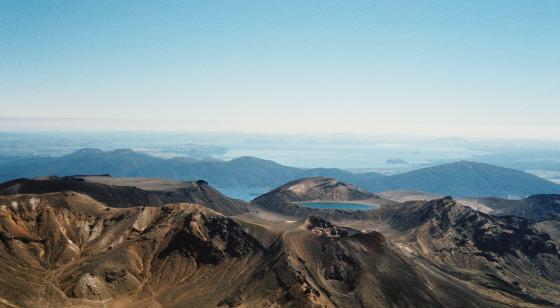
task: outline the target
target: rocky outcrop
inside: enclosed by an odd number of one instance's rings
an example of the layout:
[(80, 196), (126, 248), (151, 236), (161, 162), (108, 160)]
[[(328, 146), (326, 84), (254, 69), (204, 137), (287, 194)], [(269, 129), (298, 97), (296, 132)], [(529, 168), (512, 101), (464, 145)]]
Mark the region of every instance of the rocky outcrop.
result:
[(245, 307), (437, 307), (552, 306), (560, 304), (560, 259), (557, 242), (532, 221), (517, 217), (494, 217), (457, 204), (452, 198), (396, 204), (368, 213), (370, 220), (352, 221), (362, 226), (370, 226), (381, 232), (354, 228), (316, 216), (289, 222), (271, 221), (248, 215), (231, 218), (198, 204), (184, 203), (152, 207), (112, 208), (85, 194), (68, 191), (50, 193), (0, 196), (0, 305), (25, 307), (29, 306), (130, 307), (140, 306)]
[(507, 215), (512, 215), (534, 220), (556, 219), (560, 218), (560, 194), (539, 194), (537, 195), (533, 195), (523, 199), (517, 200), (512, 200), (496, 198), (484, 198), (474, 199), (478, 202), (490, 208), (490, 213), (494, 215), (498, 215), (502, 216)]
[[(388, 225), (391, 231), (400, 235), (393, 238), (410, 252), (427, 260), (432, 264), (453, 275), (470, 279), (478, 284), (481, 289), (505, 290), (517, 297), (523, 298), (535, 304), (550, 304), (554, 301), (542, 287), (560, 283), (560, 250), (558, 244), (551, 239), (550, 235), (541, 231), (535, 223), (529, 220), (513, 216), (497, 217), (479, 212), (459, 204), (449, 197), (437, 200), (418, 202), (409, 202), (385, 208), (375, 212), (373, 218)], [(535, 281), (540, 281), (541, 286), (536, 287)]]
[(152, 185), (147, 190), (144, 186), (136, 187), (142, 185), (142, 181), (113, 178), (109, 176), (76, 176), (72, 177), (47, 177), (35, 179), (18, 179), (0, 184), (0, 195), (21, 194), (35, 194), (70, 191), (86, 194), (95, 199), (110, 206), (119, 208), (141, 206), (162, 206), (166, 204), (185, 202), (201, 204), (226, 215), (236, 215), (246, 211), (247, 204), (242, 201), (228, 198), (202, 180), (192, 182), (160, 181), (161, 189), (157, 186), (158, 180), (152, 179), (144, 179)]

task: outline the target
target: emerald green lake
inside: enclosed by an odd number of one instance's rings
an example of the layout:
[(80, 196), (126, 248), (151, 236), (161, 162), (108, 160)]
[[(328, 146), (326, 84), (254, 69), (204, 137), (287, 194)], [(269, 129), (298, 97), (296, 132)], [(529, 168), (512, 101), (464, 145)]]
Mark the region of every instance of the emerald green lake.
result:
[(372, 210), (377, 208), (377, 206), (368, 204), (352, 202), (330, 202), (318, 201), (316, 202), (298, 202), (297, 204), (301, 206), (306, 207), (318, 209), (329, 209), (352, 210), (359, 210), (363, 211), (368, 210)]

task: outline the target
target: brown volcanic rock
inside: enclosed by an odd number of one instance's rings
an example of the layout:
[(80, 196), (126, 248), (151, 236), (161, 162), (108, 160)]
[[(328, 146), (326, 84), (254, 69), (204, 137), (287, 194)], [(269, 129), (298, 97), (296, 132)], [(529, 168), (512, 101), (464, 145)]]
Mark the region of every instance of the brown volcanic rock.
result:
[(542, 232), (537, 224), (525, 219), (511, 216), (503, 217), (496, 217), (473, 210), (457, 203), (449, 197), (432, 201), (408, 202), (375, 211), (373, 219), (381, 222), (379, 229), (391, 234), (391, 239), (399, 244), (406, 251), (424, 259), (437, 268), (455, 277), (472, 281), (480, 293), (501, 292), (499, 299), (504, 302), (515, 303), (521, 299), (535, 305), (554, 305), (559, 303), (560, 289), (560, 249), (557, 243), (552, 240), (550, 235)]
[(513, 200), (497, 198), (481, 198), (467, 199), (467, 201), (474, 201), (483, 205), (488, 208), (487, 212), (491, 214), (503, 216), (508, 215), (512, 215), (534, 220), (555, 219), (560, 219), (560, 194), (539, 194), (537, 195), (533, 195), (523, 199), (517, 200)]
[(155, 179), (133, 178), (113, 178), (109, 176), (88, 176), (58, 177), (57, 176), (33, 179), (18, 179), (0, 184), (0, 194), (4, 195), (15, 194), (35, 194), (56, 192), (73, 191), (86, 194), (95, 199), (112, 207), (161, 206), (171, 203), (179, 203), (184, 202), (201, 204), (226, 215), (233, 215), (244, 213), (247, 209), (247, 204), (242, 201), (228, 198), (202, 180), (191, 182), (183, 182)]
[(7, 305), (28, 306), (65, 305), (94, 306), (101, 304), (118, 307), (123, 306), (148, 305), (214, 307), (218, 305), (234, 305), (238, 303), (261, 306), (267, 304), (310, 306), (317, 301), (318, 294), (300, 273), (294, 270), (286, 256), (282, 241), (276, 240), (271, 247), (265, 247), (233, 220), (199, 205), (189, 204), (175, 204), (156, 208), (142, 207), (119, 209), (110, 208), (83, 194), (69, 192), (35, 195), (0, 196), (0, 297)]
[(287, 202), (312, 201), (316, 200), (329, 201), (339, 201), (362, 200), (376, 197), (375, 195), (353, 185), (347, 184), (331, 178), (323, 177), (314, 177), (310, 178), (306, 178), (290, 182), (275, 189), (270, 192), (259, 197), (254, 200), (255, 203), (263, 203), (271, 198)]
[(337, 237), (344, 236), (348, 235), (352, 233), (356, 233), (356, 230), (351, 229), (337, 226), (326, 220), (322, 218), (314, 216), (311, 216), (306, 219), (304, 225), (300, 226), (307, 230), (329, 237)]
[(285, 231), (272, 231), (271, 222), (233, 219), (196, 204), (173, 204), (157, 207), (111, 208), (86, 195), (73, 192), (0, 196), (0, 303), (7, 306), (85, 306), (130, 307), (134, 306), (195, 307), (235, 306), (250, 307), (270, 306), (291, 307), (459, 307), (547, 306), (559, 305), (558, 246), (525, 219), (507, 217), (495, 218), (459, 205), (449, 198), (427, 202), (412, 202), (385, 207), (372, 213), (372, 223), (381, 230), (388, 230), (388, 236), (375, 231), (364, 232), (338, 225), (319, 217), (310, 217), (297, 223), (287, 224)]
[(418, 282), (414, 276), (398, 278), (402, 287), (394, 290), (390, 287), (396, 284), (395, 272), (404, 277), (415, 270), (399, 257), (379, 233), (363, 234), (355, 230), (339, 227), (318, 218), (312, 218), (301, 228), (297, 228), (279, 237), (268, 247), (244, 231), (240, 224), (231, 219), (198, 205), (178, 204), (155, 208), (144, 207), (121, 209), (109, 208), (85, 195), (71, 192), (36, 195), (0, 196), (0, 259), (0, 297), (10, 305), (27, 306), (71, 306), (94, 306), (102, 304), (108, 306), (181, 306), (214, 307), (218, 305), (272, 306), (301, 307), (347, 305), (383, 306), (390, 304), (418, 302), (425, 306), (438, 302), (425, 286), (414, 287)]
[[(255, 264), (262, 256), (264, 248), (232, 220), (198, 205), (183, 204), (169, 205), (159, 208), (110, 209), (88, 197), (77, 193), (55, 193), (35, 196), (29, 195), (2, 197), (0, 213), (0, 249), (2, 278), (0, 280), (1, 298), (9, 298), (13, 303), (24, 306), (54, 300), (33, 293), (33, 284), (38, 284), (40, 289), (51, 289), (59, 297), (50, 305), (66, 305), (80, 299), (95, 300), (106, 300), (126, 296), (134, 298), (136, 292), (144, 293), (145, 283), (150, 282), (151, 292), (173, 293), (176, 286), (187, 280), (187, 284), (206, 283), (205, 275), (216, 275), (215, 280), (224, 280), (233, 287), (232, 281), (221, 277), (223, 269), (234, 265), (237, 269), (230, 272), (240, 280), (243, 276), (243, 265)], [(208, 291), (208, 295), (194, 292), (188, 302), (205, 302), (220, 294), (222, 285), (218, 283), (215, 292)], [(23, 275), (22, 287), (11, 283), (16, 280)]]
[(438, 307), (491, 305), (489, 301), (466, 289), (464, 284), (450, 281), (439, 273), (432, 271), (425, 271), (418, 268), (414, 261), (401, 255), (399, 249), (394, 247), (382, 234), (375, 232), (363, 233), (353, 229), (340, 227), (320, 218), (306, 219), (297, 232), (288, 232), (283, 236), (292, 266), (306, 277), (320, 293), (321, 297), (329, 298), (329, 306), (340, 307)]

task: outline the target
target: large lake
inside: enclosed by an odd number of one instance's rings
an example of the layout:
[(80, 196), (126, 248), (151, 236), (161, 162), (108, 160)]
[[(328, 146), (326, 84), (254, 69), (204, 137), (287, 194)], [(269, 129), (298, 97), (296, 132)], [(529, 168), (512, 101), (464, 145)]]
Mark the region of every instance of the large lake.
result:
[(298, 202), (297, 204), (301, 206), (306, 207), (318, 209), (330, 209), (353, 210), (361, 210), (361, 211), (377, 209), (377, 206), (369, 204), (360, 203), (354, 202)]
[(228, 187), (216, 187), (221, 193), (231, 198), (238, 199), (249, 202), (261, 195), (268, 192), (274, 188), (268, 187)]

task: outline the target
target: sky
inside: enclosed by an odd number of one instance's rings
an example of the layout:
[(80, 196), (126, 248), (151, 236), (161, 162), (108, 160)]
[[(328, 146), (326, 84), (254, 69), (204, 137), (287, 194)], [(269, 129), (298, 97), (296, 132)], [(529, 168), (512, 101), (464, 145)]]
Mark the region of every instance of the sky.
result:
[(271, 133), (343, 133), (559, 139), (560, 90), (560, 1), (169, 1), (0, 1), (0, 130), (37, 129), (82, 129), (224, 131)]

